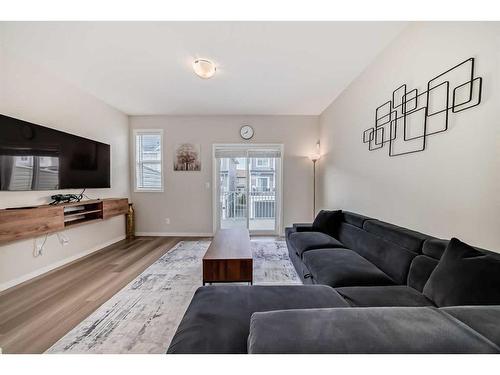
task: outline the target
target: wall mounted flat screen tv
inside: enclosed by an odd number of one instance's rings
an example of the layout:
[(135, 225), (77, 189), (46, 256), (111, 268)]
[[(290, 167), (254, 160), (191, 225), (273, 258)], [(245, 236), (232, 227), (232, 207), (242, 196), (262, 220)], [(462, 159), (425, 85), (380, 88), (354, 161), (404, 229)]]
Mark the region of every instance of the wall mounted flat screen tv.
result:
[(61, 189), (110, 188), (110, 145), (70, 134), (3, 115), (0, 115), (0, 190), (5, 191), (54, 190)]

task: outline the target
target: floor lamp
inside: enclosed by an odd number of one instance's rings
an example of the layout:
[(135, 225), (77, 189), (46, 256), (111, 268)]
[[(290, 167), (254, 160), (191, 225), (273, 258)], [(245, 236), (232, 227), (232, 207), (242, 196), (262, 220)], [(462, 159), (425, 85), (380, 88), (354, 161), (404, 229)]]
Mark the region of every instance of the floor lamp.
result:
[(309, 159), (313, 162), (313, 220), (314, 220), (316, 213), (316, 163), (320, 158), (321, 157), (319, 153), (315, 154), (309, 155)]

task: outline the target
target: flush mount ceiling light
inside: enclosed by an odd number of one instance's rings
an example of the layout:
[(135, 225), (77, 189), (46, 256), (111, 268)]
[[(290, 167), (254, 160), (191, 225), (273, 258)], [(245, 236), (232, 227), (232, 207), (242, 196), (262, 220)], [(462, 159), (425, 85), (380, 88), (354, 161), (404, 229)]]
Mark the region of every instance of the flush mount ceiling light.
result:
[(211, 61), (206, 59), (196, 59), (193, 63), (193, 68), (195, 73), (200, 77), (204, 79), (208, 79), (214, 76), (216, 72), (216, 68), (215, 64)]

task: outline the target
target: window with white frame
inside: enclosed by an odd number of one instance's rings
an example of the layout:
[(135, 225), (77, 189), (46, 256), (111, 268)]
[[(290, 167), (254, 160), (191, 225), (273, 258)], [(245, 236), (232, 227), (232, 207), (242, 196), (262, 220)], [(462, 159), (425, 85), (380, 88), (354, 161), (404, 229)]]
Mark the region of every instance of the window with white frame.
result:
[(135, 140), (135, 191), (142, 192), (159, 192), (163, 191), (163, 170), (162, 166), (163, 142), (163, 130), (134, 130)]

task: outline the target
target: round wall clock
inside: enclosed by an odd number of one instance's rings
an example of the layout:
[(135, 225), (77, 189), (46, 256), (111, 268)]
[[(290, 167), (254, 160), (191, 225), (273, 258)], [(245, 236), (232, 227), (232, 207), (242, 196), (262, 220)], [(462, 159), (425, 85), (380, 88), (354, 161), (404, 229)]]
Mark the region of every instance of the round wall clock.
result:
[(254, 129), (249, 125), (243, 125), (240, 129), (240, 133), (241, 137), (245, 140), (247, 140), (251, 139), (254, 135)]

